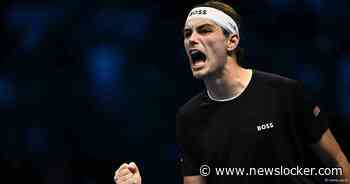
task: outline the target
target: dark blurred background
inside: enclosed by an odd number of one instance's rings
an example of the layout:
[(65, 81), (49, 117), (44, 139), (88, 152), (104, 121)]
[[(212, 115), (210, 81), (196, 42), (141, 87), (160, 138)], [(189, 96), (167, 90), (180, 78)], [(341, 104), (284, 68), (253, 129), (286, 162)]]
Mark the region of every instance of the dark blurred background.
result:
[[(176, 1), (146, 0), (142, 1), (130, 0), (115, 0), (81, 1), (76, 0), (46, 1), (13, 0), (1, 5), (0, 36), (1, 51), (0, 68), (0, 150), (1, 167), (6, 169), (6, 176), (11, 179), (12, 183), (34, 181), (39, 184), (72, 183), (111, 183), (114, 170), (124, 162), (134, 161), (140, 166), (144, 183), (180, 183), (175, 140), (175, 115), (178, 108), (204, 87), (201, 82), (193, 79), (184, 50), (182, 30), (187, 13), (192, 6), (206, 1)], [(302, 1), (284, 0), (234, 0), (225, 2), (235, 7), (242, 16), (241, 43), (246, 52), (244, 66), (275, 73), (303, 81), (315, 100), (321, 104), (321, 110), (329, 113), (329, 117), (332, 122), (331, 128), (346, 154), (350, 159), (350, 142), (348, 134), (350, 130), (350, 41), (348, 21), (350, 17), (350, 0), (306, 0)]]

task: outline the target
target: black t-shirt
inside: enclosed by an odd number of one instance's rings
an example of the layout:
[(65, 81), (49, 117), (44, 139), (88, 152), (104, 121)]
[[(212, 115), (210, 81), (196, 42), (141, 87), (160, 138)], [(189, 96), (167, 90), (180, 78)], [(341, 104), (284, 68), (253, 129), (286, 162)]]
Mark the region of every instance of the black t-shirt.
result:
[[(216, 184), (227, 183), (249, 184), (253, 183), (286, 184), (322, 183), (318, 178), (311, 176), (281, 176), (281, 172), (289, 173), (281, 169), (279, 174), (275, 170), (273, 176), (248, 176), (249, 168), (272, 168), (300, 168), (313, 167), (309, 159), (317, 156), (312, 153), (309, 145), (317, 142), (328, 128), (328, 124), (322, 112), (316, 116), (313, 111), (316, 106), (308, 101), (301, 84), (297, 81), (280, 76), (255, 70), (247, 87), (240, 96), (230, 101), (220, 102), (211, 100), (205, 91), (201, 92), (180, 108), (177, 117), (177, 139), (181, 152), (180, 158), (183, 168), (183, 176), (189, 176), (200, 175), (200, 167), (207, 164), (211, 169), (210, 175), (206, 177), (207, 182)], [(227, 176), (216, 174), (217, 168), (245, 168), (243, 176), (237, 173)]]

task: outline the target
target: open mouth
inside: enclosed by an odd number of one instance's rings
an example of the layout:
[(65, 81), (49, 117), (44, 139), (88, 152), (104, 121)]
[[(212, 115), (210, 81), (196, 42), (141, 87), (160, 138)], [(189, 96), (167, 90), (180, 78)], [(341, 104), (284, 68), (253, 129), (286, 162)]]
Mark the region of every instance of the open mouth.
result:
[(206, 55), (202, 52), (198, 50), (195, 50), (191, 52), (190, 55), (192, 62), (193, 68), (197, 68), (202, 67), (205, 63), (206, 59)]

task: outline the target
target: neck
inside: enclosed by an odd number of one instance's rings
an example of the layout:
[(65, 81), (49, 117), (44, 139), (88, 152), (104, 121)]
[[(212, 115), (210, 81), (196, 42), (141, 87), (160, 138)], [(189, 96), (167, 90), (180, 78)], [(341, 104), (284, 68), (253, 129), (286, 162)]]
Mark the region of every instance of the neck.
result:
[(217, 100), (223, 100), (233, 98), (239, 96), (245, 89), (248, 85), (251, 78), (252, 74), (251, 70), (245, 69), (238, 65), (236, 61), (232, 60), (228, 60), (221, 71), (208, 77), (203, 80), (209, 93), (211, 97)]

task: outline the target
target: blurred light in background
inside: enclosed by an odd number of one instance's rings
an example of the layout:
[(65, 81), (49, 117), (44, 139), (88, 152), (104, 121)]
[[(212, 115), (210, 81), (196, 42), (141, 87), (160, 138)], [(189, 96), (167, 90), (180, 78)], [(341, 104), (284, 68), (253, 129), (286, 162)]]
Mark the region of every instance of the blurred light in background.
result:
[(310, 7), (314, 14), (318, 15), (318, 17), (321, 13), (321, 1), (319, 0), (306, 0), (306, 4)]
[[(346, 55), (348, 56), (343, 57), (338, 63), (337, 82), (336, 80), (337, 84), (338, 90), (337, 88), (338, 96), (337, 94), (338, 100), (338, 106), (340, 107), (340, 111), (343, 115), (345, 117), (349, 120), (350, 120), (350, 82), (349, 78), (350, 74), (350, 55)], [(349, 123), (349, 121), (346, 122)]]
[(108, 46), (100, 46), (89, 50), (88, 57), (88, 70), (92, 84), (92, 91), (93, 95), (97, 97), (99, 104), (110, 104), (114, 96), (120, 97), (123, 93), (122, 74), (123, 69), (123, 65), (125, 62), (124, 56), (119, 49)]
[(131, 13), (129, 11), (128, 14), (124, 15), (123, 20), (125, 21), (124, 34), (130, 38), (136, 38), (139, 40), (143, 38), (145, 33), (146, 27), (149, 21), (143, 12), (136, 11)]
[(51, 7), (52, 6), (44, 5), (37, 6), (31, 5), (24, 5), (16, 4), (9, 8), (6, 14), (7, 23), (10, 30), (17, 32), (19, 32), (19, 36), (21, 39), (20, 47), (18, 51), (22, 51), (27, 52), (37, 46), (42, 39), (44, 34), (47, 30), (49, 24), (57, 24), (60, 18), (62, 17), (63, 13), (60, 9)]
[(103, 9), (94, 16), (93, 21), (94, 26), (89, 26), (89, 30), (94, 27), (97, 33), (106, 34), (106, 33), (113, 34), (114, 39), (131, 39), (132, 41), (137, 40), (143, 40), (147, 28), (148, 30), (148, 25), (150, 21), (147, 15), (141, 10), (136, 11), (136, 10), (123, 11), (115, 9), (107, 10), (109, 9)]
[(303, 82), (304, 85), (309, 89), (315, 92), (316, 91), (320, 91), (322, 87), (323, 82), (321, 76), (321, 72), (319, 68), (318, 68), (314, 65), (310, 65), (298, 63), (296, 66), (295, 71), (294, 69), (296, 78), (297, 79)]

